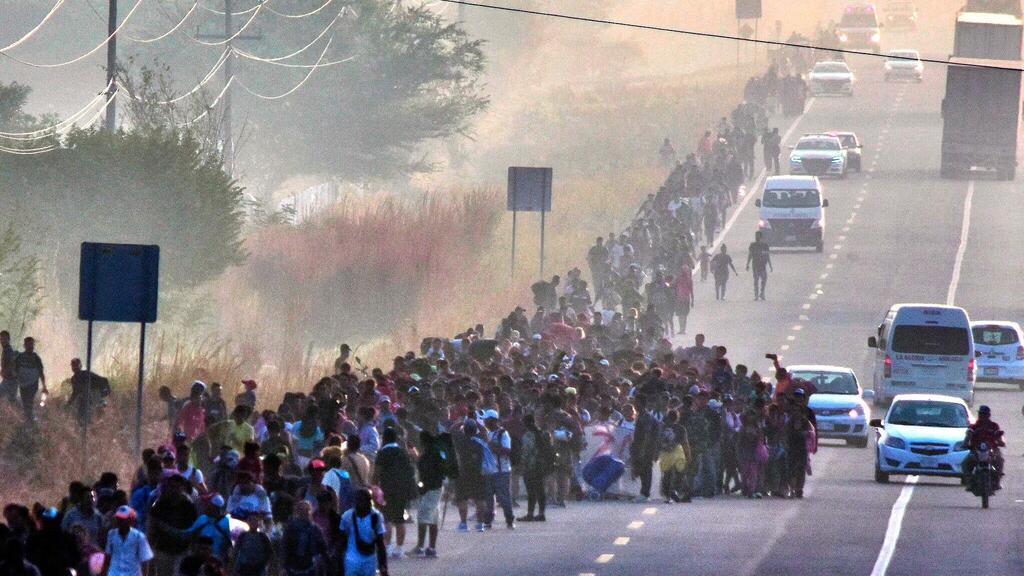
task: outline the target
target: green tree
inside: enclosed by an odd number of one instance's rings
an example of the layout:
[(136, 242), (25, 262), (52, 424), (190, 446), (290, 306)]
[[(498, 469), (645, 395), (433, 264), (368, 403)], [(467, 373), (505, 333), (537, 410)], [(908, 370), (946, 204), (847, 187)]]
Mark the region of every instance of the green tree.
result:
[[(294, 173), (318, 173), (348, 180), (403, 175), (435, 168), (424, 154), (422, 145), (437, 139), (470, 132), (472, 119), (489, 105), (479, 80), (486, 64), (481, 41), (471, 37), (459, 24), (450, 22), (427, 7), (375, 0), (336, 0), (321, 12), (308, 18), (285, 20), (264, 10), (250, 29), (262, 33), (259, 41), (238, 41), (238, 48), (267, 59), (293, 53), (328, 28), (321, 40), (299, 55), (282, 62), (286, 64), (314, 64), (330, 39), (331, 45), (323, 61), (353, 60), (315, 70), (303, 87), (284, 99), (265, 101), (249, 95), (240, 84), (266, 96), (279, 96), (299, 83), (310, 70), (306, 68), (289, 68), (238, 57), (232, 61), (238, 82), (233, 87), (236, 128), (243, 125), (250, 133), (240, 161), (248, 175), (272, 174), (282, 178)], [(201, 46), (177, 36), (178, 50), (162, 45), (145, 48), (127, 44), (141, 59), (163, 58), (171, 65), (179, 91), (189, 90), (219, 56), (220, 48)], [(194, 26), (206, 32), (222, 29), (222, 17), (200, 10)], [(283, 13), (301, 13), (322, 2), (284, 0), (271, 6)], [(178, 20), (192, 3), (186, 2), (151, 27), (154, 33)], [(208, 85), (210, 92), (218, 92), (221, 85), (219, 78)], [(255, 4), (235, 2), (236, 11)]]
[(8, 224), (0, 238), (0, 327), (10, 331), (15, 342), (26, 332), (41, 310), (42, 288), (39, 279), (39, 261), (37, 257), (23, 253), (20, 239), (12, 224)]
[(111, 134), (92, 127), (69, 132), (55, 151), (36, 155), (0, 155), (0, 193), (6, 214), (10, 214), (26, 251), (56, 269), (62, 303), (73, 302), (77, 284), (79, 246), (82, 241), (98, 241), (155, 244), (161, 245), (161, 285), (165, 294), (192, 288), (220, 274), (226, 268), (244, 258), (241, 236), (243, 220), (240, 204), (242, 190), (223, 170), (220, 157), (201, 143), (192, 133), (161, 127), (147, 126)]

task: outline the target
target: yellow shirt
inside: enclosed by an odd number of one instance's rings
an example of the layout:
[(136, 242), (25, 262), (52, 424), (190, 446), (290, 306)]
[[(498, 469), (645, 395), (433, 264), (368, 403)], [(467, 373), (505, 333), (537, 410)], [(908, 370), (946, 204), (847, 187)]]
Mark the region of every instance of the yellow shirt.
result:
[(228, 420), (224, 422), (223, 440), (224, 444), (229, 445), (240, 454), (244, 454), (244, 447), (245, 443), (254, 441), (255, 437), (255, 432), (253, 427), (247, 421), (237, 425), (234, 420)]

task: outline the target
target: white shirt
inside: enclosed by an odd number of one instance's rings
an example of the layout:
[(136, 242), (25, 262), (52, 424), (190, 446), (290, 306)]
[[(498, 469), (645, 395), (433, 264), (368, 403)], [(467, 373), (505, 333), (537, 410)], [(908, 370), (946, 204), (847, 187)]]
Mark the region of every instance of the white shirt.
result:
[(135, 528), (130, 528), (126, 537), (122, 538), (117, 528), (109, 531), (105, 552), (110, 558), (110, 566), (108, 576), (142, 576), (141, 564), (152, 559), (154, 555), (144, 534)]
[[(346, 561), (355, 563), (371, 561), (376, 563), (376, 555), (363, 556), (357, 549), (356, 540), (357, 536), (364, 543), (371, 542), (379, 536), (383, 536), (385, 532), (385, 520), (379, 511), (373, 509), (370, 514), (364, 517), (354, 517), (354, 509), (348, 509), (342, 516), (340, 523), (340, 530), (347, 535)], [(377, 516), (376, 528), (374, 531), (372, 517)]]
[[(497, 440), (500, 441), (500, 446), (507, 450), (511, 450), (511, 438), (509, 433), (503, 429), (489, 433), (489, 438), (492, 443)], [(498, 460), (499, 472), (511, 472), (511, 461), (509, 455), (501, 455), (494, 453)]]

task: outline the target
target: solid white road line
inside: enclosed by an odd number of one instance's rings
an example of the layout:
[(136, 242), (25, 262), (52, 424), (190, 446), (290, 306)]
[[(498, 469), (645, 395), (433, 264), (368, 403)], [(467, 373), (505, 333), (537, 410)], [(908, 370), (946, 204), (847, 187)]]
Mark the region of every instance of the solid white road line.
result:
[(955, 257), (952, 278), (947, 294), (946, 301), (946, 305), (953, 305), (955, 300), (956, 292), (959, 284), (961, 271), (964, 255), (966, 250), (969, 233), (972, 203), (975, 185), (972, 179), (968, 184), (967, 194), (964, 201), (962, 227), (961, 231), (960, 242)]
[[(723, 243), (726, 236), (733, 226), (752, 198), (757, 195), (757, 191), (768, 177), (768, 171), (763, 168), (752, 187), (734, 211), (732, 215), (722, 229), (710, 250), (712, 253)], [(811, 109), (815, 101), (815, 98), (809, 98), (804, 112), (794, 119), (794, 120), (782, 137), (783, 142), (787, 141), (795, 130), (803, 118)]]
[(884, 541), (870, 576), (885, 576), (894, 552), (901, 530), (905, 512), (913, 493), (914, 487), (918, 480), (919, 476), (908, 476), (899, 497), (893, 506), (889, 520)]
[[(871, 576), (885, 576), (900, 535), (904, 514), (913, 494), (914, 486), (918, 480), (918, 476), (909, 476), (897, 500), (892, 509), (884, 541), (873, 569)], [(973, 180), (968, 183), (967, 193), (964, 200), (962, 225), (959, 245), (955, 257), (951, 281), (948, 288), (946, 300), (947, 305), (953, 305), (959, 283), (969, 235), (972, 204), (975, 185)]]

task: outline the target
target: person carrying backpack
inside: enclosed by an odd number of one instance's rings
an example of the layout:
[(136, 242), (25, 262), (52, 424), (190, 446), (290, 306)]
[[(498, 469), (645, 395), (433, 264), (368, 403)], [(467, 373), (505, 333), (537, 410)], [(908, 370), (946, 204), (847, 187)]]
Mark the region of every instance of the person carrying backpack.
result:
[(388, 576), (387, 551), (384, 538), (385, 520), (381, 513), (374, 508), (370, 491), (366, 488), (355, 491), (354, 506), (343, 514), (340, 522), (341, 548), (344, 552), (344, 576), (375, 576), (378, 570), (381, 576)]
[[(282, 565), (285, 576), (314, 576), (318, 573), (322, 558), (327, 551), (327, 544), (322, 531), (312, 520), (312, 507), (307, 501), (298, 501), (295, 505), (292, 519), (286, 524), (283, 532), (281, 545), (282, 555)], [(350, 575), (359, 573), (345, 571)], [(380, 526), (383, 531), (383, 520)]]
[(486, 441), (477, 437), (476, 441), (483, 444), (484, 452), (482, 471), (485, 482), (485, 499), (487, 510), (484, 528), (489, 530), (495, 515), (495, 499), (502, 508), (508, 530), (515, 530), (514, 516), (511, 499), (510, 485), (512, 444), (510, 433), (500, 426), (498, 411), (489, 408), (483, 414)]

